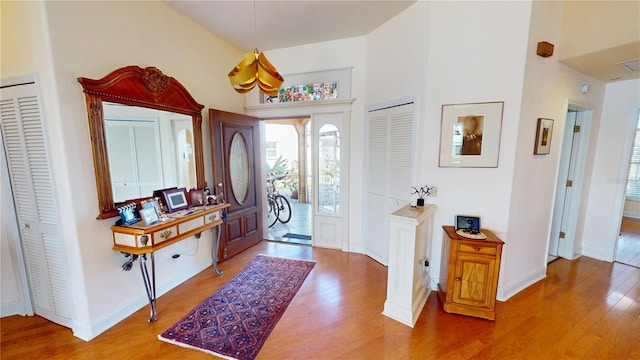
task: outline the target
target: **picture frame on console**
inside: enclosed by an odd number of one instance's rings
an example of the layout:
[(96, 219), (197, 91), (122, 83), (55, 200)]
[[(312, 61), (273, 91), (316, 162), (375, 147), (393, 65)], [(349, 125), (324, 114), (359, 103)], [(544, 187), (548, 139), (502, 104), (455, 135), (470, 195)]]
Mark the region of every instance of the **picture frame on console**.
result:
[(550, 154), (550, 151), (552, 136), (554, 120), (552, 119), (539, 118), (537, 124), (534, 152), (535, 155), (546, 155)]
[(208, 200), (203, 189), (193, 189), (189, 191), (189, 202), (192, 207), (195, 207), (207, 205)]
[(439, 167), (463, 167), (498, 168), (504, 102), (500, 102), (469, 103), (463, 104), (446, 104), (442, 106), (440, 149)]
[(180, 188), (176, 189), (166, 190), (162, 193), (169, 213), (172, 213), (180, 210), (187, 209), (189, 205), (187, 198), (187, 193), (185, 188)]
[(139, 211), (140, 215), (145, 225), (145, 226), (149, 226), (159, 221), (160, 219), (158, 214), (155, 208), (153, 207), (147, 207), (143, 208)]

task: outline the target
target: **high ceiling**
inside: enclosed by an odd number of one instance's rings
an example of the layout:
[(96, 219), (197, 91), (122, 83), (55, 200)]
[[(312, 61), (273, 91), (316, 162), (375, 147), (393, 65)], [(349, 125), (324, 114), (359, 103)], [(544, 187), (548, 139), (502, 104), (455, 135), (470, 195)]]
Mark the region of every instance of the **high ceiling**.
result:
[(257, 36), (254, 36), (254, 2), (241, 0), (230, 1), (165, 0), (167, 4), (231, 44), (246, 52), (254, 49), (267, 50), (365, 35), (384, 23), (413, 4), (416, 0), (370, 1), (329, 1), (325, 0), (305, 1), (284, 1), (262, 0), (256, 1), (257, 27)]

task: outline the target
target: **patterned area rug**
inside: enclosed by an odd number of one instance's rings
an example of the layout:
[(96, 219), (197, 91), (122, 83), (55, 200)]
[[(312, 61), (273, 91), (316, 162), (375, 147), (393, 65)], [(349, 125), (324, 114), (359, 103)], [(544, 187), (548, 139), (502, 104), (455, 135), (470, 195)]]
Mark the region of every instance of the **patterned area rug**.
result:
[(195, 349), (228, 359), (246, 360), (255, 358), (269, 335), (314, 266), (316, 262), (278, 258), (260, 255), (237, 275), (166, 331), (158, 336), (160, 340), (188, 348)]

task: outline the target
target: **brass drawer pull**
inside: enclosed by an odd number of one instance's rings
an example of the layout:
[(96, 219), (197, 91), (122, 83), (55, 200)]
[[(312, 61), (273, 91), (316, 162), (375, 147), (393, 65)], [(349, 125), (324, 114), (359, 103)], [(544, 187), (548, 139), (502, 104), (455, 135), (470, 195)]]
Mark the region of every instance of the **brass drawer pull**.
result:
[(146, 246), (148, 243), (149, 237), (148, 235), (144, 235), (140, 237), (141, 244), (144, 246)]
[(208, 218), (210, 221), (214, 221), (215, 219), (215, 215), (211, 214)]
[(456, 277), (455, 280), (457, 281), (461, 281), (461, 278), (460, 277)]
[(167, 239), (173, 234), (171, 230), (167, 230), (163, 231), (160, 235), (161, 238), (166, 240)]

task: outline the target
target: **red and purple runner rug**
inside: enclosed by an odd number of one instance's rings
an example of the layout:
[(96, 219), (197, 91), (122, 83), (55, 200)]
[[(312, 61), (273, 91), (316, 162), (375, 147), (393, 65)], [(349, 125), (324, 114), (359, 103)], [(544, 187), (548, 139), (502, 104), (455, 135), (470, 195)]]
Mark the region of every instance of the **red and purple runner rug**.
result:
[(254, 359), (293, 298), (314, 266), (316, 262), (279, 258), (260, 255), (238, 274), (167, 330), (157, 337), (161, 340), (184, 347), (198, 350), (229, 359), (247, 360)]

